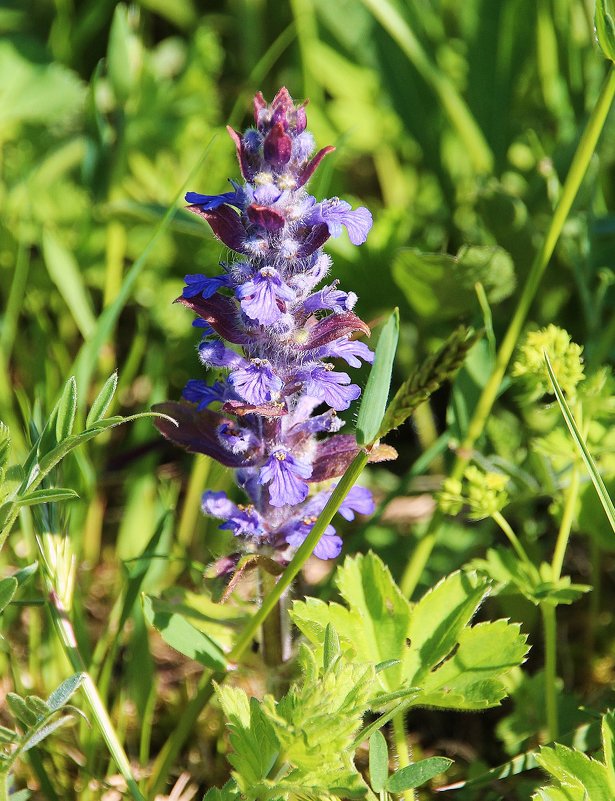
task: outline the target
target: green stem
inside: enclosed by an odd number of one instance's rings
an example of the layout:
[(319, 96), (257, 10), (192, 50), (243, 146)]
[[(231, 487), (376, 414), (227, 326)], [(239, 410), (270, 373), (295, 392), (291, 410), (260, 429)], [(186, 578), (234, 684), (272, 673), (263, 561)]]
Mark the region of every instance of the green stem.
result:
[[(500, 388), (501, 383), (541, 280), (550, 260), (573, 202), (577, 194), (588, 167), (604, 125), (615, 94), (615, 66), (611, 65), (585, 130), (579, 142), (550, 225), (541, 248), (536, 255), (515, 312), (498, 352), (493, 372), (483, 390), (470, 422), (466, 436), (459, 450), (452, 475), (455, 479), (461, 477), (469, 461), (475, 444), (482, 432), (489, 416)], [(408, 563), (401, 582), (402, 589), (407, 596), (412, 595), (418, 583), (436, 542), (436, 532), (442, 520), (442, 515), (435, 513), (428, 530)]]
[(560, 578), (566, 551), (570, 535), (580, 487), (580, 471), (576, 463), (573, 467), (560, 526), (553, 555), (552, 564), (553, 581), (556, 582)]
[(355, 457), (337, 485), (319, 518), (270, 593), (263, 600), (262, 605), (243, 630), (229, 656), (229, 662), (237, 662), (251, 643), (257, 631), (273, 610), (284, 593), (289, 587), (309, 557), (346, 496), (355, 483), (370, 457), (368, 451), (361, 450)]
[[(282, 635), (282, 623), (280, 602), (277, 603), (273, 613), (262, 623), (262, 648), (265, 665), (272, 668), (277, 668), (284, 662)], [(265, 570), (261, 568), (259, 572), (260, 588), (261, 598), (265, 598), (270, 593), (274, 590), (277, 579)]]
[[(393, 732), (393, 743), (397, 759), (397, 768), (401, 769), (410, 765), (412, 761), (407, 739), (404, 713), (400, 712), (395, 715), (392, 720)], [(415, 801), (416, 796), (414, 790), (411, 789), (403, 791), (400, 795), (407, 801)]]
[(86, 668), (85, 663), (79, 651), (71, 622), (67, 613), (54, 589), (50, 586), (49, 593), (49, 609), (65, 653), (73, 669), (83, 674), (84, 678), (82, 689), (110, 753), (126, 782), (130, 793), (135, 801), (145, 801), (133, 776), (129, 761), (125, 752), (121, 745), (105, 707), (98, 693), (96, 686)]
[(545, 679), (546, 713), (549, 741), (555, 741), (558, 736), (557, 690), (556, 683), (557, 678), (556, 667), (556, 653), (557, 645), (555, 608), (545, 603), (540, 606), (543, 619), (545, 658)]
[(0, 773), (0, 801), (9, 801), (9, 773)]
[(492, 518), (505, 534), (515, 551), (523, 563), (529, 568), (531, 572), (535, 572), (535, 567), (510, 525), (500, 512), (497, 512), (492, 515)]

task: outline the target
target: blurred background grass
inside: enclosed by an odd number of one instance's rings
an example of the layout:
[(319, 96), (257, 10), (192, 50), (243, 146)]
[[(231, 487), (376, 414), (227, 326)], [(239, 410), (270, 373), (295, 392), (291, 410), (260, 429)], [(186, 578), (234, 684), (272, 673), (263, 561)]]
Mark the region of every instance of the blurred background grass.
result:
[[(588, 0), (296, 0), (230, 0), (215, 2), (145, 0), (128, 6), (107, 0), (16, 0), (0, 8), (0, 418), (10, 424), (17, 456), (27, 449), (27, 419), (41, 420), (69, 375), (76, 373), (82, 402), (92, 398), (112, 369), (119, 369), (119, 391), (113, 413), (132, 413), (179, 394), (188, 378), (197, 375), (196, 337), (184, 308), (172, 305), (187, 272), (215, 274), (224, 251), (205, 226), (181, 210), (180, 191), (221, 192), (238, 172), (233, 146), (223, 127), (250, 124), (251, 96), (260, 88), (268, 99), (284, 84), (296, 100), (309, 97), (308, 120), (319, 146), (336, 145), (310, 187), (317, 197), (336, 195), (369, 206), (376, 222), (365, 247), (353, 248), (345, 237), (330, 242), (335, 277), (359, 295), (359, 315), (375, 323), (396, 304), (401, 308), (402, 334), (396, 369), (398, 382), (461, 321), (492, 328), (496, 340), (507, 325), (516, 294), (547, 226), (572, 154), (607, 69), (593, 39), (593, 3)], [(204, 461), (196, 462), (163, 444), (147, 421), (109, 433), (65, 464), (63, 482), (82, 495), (59, 528), (69, 533), (80, 571), (73, 603), (82, 649), (102, 671), (122, 733), (145, 763), (182, 711), (184, 668), (155, 669), (142, 615), (136, 607), (127, 629), (101, 637), (112, 602), (125, 591), (127, 561), (140, 555), (157, 529), (161, 535), (145, 587), (158, 590), (177, 584), (200, 588), (200, 567), (225, 547), (218, 532), (199, 517), (197, 498), (204, 483), (215, 489), (229, 482), (223, 470)], [(615, 339), (613, 264), (615, 249), (615, 129), (610, 118), (594, 164), (574, 207), (531, 315), (536, 324), (558, 321), (583, 345), (590, 366), (612, 359)], [(379, 492), (404, 497), (396, 516), (349, 534), (349, 549), (376, 547), (397, 572), (411, 549), (410, 525), (425, 514), (416, 504), (436, 479), (407, 472), (444, 429), (458, 437), (492, 364), (493, 338), (484, 338), (455, 384), (392, 440), (401, 456), (394, 468), (373, 470), (370, 480)], [(44, 616), (36, 606), (8, 612), (8, 637), (19, 649), (1, 655), (7, 686), (47, 688), (66, 674)], [(512, 465), (527, 461), (528, 422), (512, 402), (498, 407), (487, 431), (489, 449)], [(469, 530), (451, 522), (424, 578), (427, 583), (484, 548), (493, 536), (487, 524)], [(105, 772), (105, 752), (84, 729), (88, 769), (77, 769), (78, 755), (51, 751), (68, 799), (76, 770), (83, 785)], [(537, 544), (552, 523), (536, 486), (519, 512), (524, 530)], [(33, 533), (25, 516), (4, 561), (21, 565), (35, 558)], [(191, 750), (197, 776), (212, 775), (211, 733)], [(473, 286), (482, 282), (488, 303), (481, 307)], [(164, 226), (162, 217), (175, 203), (178, 209)], [(546, 482), (550, 475), (543, 463), (534, 466)]]

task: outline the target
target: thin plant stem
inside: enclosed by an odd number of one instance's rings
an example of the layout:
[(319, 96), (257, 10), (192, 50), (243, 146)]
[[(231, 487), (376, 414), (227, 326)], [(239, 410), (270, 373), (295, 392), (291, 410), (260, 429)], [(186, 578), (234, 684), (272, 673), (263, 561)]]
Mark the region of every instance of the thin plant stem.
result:
[(578, 466), (574, 463), (570, 480), (566, 495), (566, 499), (559, 530), (554, 551), (552, 562), (553, 581), (557, 581), (561, 575), (565, 554), (569, 540), (580, 486), (580, 471)]
[(546, 713), (549, 741), (555, 741), (558, 736), (558, 725), (557, 692), (556, 653), (557, 645), (555, 608), (548, 604), (544, 603), (540, 606), (543, 620), (545, 659), (545, 681)]
[[(282, 664), (283, 660), (282, 626), (281, 619), (281, 607), (279, 601), (270, 616), (262, 623), (262, 644), (263, 658), (266, 665), (271, 668), (277, 668)], [(259, 571), (259, 587), (261, 598), (266, 597), (274, 589), (276, 582), (276, 578), (265, 570), (261, 568)]]
[[(404, 712), (399, 712), (392, 718), (393, 734), (393, 744), (397, 758), (397, 765), (398, 769), (406, 767), (412, 763), (410, 750), (408, 746), (405, 721), (404, 716)], [(414, 790), (410, 789), (404, 791), (400, 794), (404, 801), (415, 801), (416, 796)]]
[(9, 782), (9, 773), (2, 773), (0, 776), (0, 801), (9, 801), (9, 790), (8, 786)]
[(532, 571), (536, 571), (533, 563), (510, 525), (500, 512), (495, 512), (492, 516), (493, 519), (504, 533), (508, 539), (517, 554), (521, 560)]
[(264, 598), (260, 608), (250, 620), (240, 635), (229, 655), (229, 662), (237, 662), (251, 643), (257, 631), (273, 610), (284, 593), (289, 587), (309, 557), (346, 496), (355, 483), (366, 464), (369, 457), (369, 452), (365, 450), (360, 450), (338, 483), (325, 507), (305, 540), (297, 550), (293, 558), (269, 594)]
[(120, 742), (104, 705), (98, 693), (96, 686), (86, 668), (85, 663), (79, 651), (70, 619), (55, 590), (51, 587), (49, 591), (49, 609), (65, 653), (73, 669), (84, 675), (84, 680), (81, 686), (94, 718), (98, 725), (112, 757), (125, 780), (129, 791), (134, 801), (146, 801), (133, 776), (128, 758)]
[[(551, 258), (569, 212), (586, 173), (615, 95), (615, 66), (611, 65), (584, 132), (579, 142), (548, 230), (542, 245), (536, 255), (516, 308), (497, 355), (493, 372), (486, 384), (473, 414), (464, 440), (458, 452), (452, 474), (453, 478), (461, 478), (476, 442), (483, 431), (499, 391), (501, 383), (542, 278)], [(411, 596), (414, 592), (436, 543), (437, 535), (443, 516), (436, 511), (429, 528), (410, 559), (401, 580), (401, 588), (407, 596)]]

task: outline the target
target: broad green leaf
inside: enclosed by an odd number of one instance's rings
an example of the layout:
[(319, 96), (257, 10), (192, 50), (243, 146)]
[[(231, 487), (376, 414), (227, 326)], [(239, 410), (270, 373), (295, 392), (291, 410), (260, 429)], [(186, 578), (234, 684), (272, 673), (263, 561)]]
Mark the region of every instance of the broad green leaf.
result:
[(67, 488), (52, 488), (48, 489), (41, 489), (33, 491), (15, 499), (15, 504), (20, 507), (25, 506), (31, 506), (39, 504), (64, 501), (78, 499), (79, 495), (74, 490)]
[(146, 595), (142, 598), (145, 617), (152, 626), (158, 630), (166, 643), (181, 653), (208, 667), (218, 670), (226, 670), (228, 666), (225, 654), (213, 640), (190, 623), (181, 615), (174, 612), (172, 606)]
[(438, 774), (445, 772), (449, 768), (453, 761), (447, 758), (441, 757), (432, 757), (420, 761), (402, 768), (390, 777), (386, 783), (386, 788), (389, 792), (396, 793), (401, 793), (406, 790), (414, 789), (421, 786)]
[(453, 333), (436, 353), (426, 359), (401, 386), (387, 408), (378, 433), (378, 437), (383, 437), (391, 430), (398, 427), (413, 413), (415, 409), (430, 397), (443, 383), (451, 378), (461, 366), (468, 352), (475, 343), (480, 335), (461, 325)]
[(11, 601), (18, 587), (18, 580), (13, 576), (4, 578), (0, 582), (0, 615)]
[(413, 608), (410, 625), (406, 634), (410, 642), (404, 661), (404, 672), (410, 684), (419, 685), (435, 666), (447, 657), (456, 645), (463, 629), (470, 621), (489, 589), (486, 581), (473, 573), (464, 573), (457, 571), (442, 580), (419, 600)]
[(65, 705), (72, 696), (83, 683), (86, 678), (86, 673), (75, 673), (60, 684), (49, 696), (46, 703), (51, 712), (55, 712)]
[(74, 424), (77, 406), (77, 389), (74, 375), (66, 382), (58, 407), (56, 422), (56, 441), (60, 442), (69, 436), (72, 432)]
[(11, 441), (9, 428), (0, 420), (0, 471), (5, 469), (8, 460)]
[(388, 776), (389, 764), (388, 749), (385, 737), (381, 731), (377, 731), (369, 738), (369, 771), (370, 781), (372, 788), (376, 793), (380, 793), (385, 787)]
[(545, 351), (544, 356), (548, 372), (563, 416), (570, 433), (585, 464), (613, 531), (615, 532), (615, 507), (607, 491), (600, 473), (588, 449), (584, 438), (571, 411), (553, 370), (548, 356)]
[(452, 655), (442, 663), (431, 669), (422, 682), (423, 694), (418, 698), (417, 703), (446, 708), (467, 709), (484, 709), (498, 704), (508, 693), (501, 679), (503, 675), (524, 661), (528, 650), (525, 636), (521, 634), (519, 624), (509, 624), (505, 619), (492, 622), (484, 622), (471, 627), (466, 627), (457, 635), (458, 646)]
[(231, 779), (221, 788), (214, 787), (209, 788), (202, 801), (236, 801), (239, 797), (239, 790), (235, 782)]
[(612, 801), (613, 796), (609, 786), (608, 776), (605, 765), (589, 757), (576, 749), (572, 749), (556, 743), (553, 747), (542, 747), (536, 757), (536, 761), (546, 771), (568, 792), (569, 788), (575, 791), (580, 789), (586, 792), (590, 801)]
[(86, 428), (89, 428), (102, 419), (107, 411), (117, 389), (118, 377), (117, 372), (114, 372), (106, 381), (93, 403), (87, 416), (86, 421)]
[(243, 793), (248, 792), (251, 787), (267, 778), (279, 755), (280, 747), (272, 726), (268, 719), (264, 716), (259, 702), (254, 698), (249, 699), (242, 689), (225, 686), (216, 686), (216, 692), (227, 721), (231, 734), (230, 738), (234, 753), (229, 756), (229, 761), (236, 770), (234, 777)]
[(615, 798), (615, 711), (609, 711), (602, 717), (602, 740), (605, 764), (609, 786), (613, 797)]
[(399, 311), (397, 307), (384, 326), (377, 344), (374, 360), (363, 396), (358, 416), (356, 428), (356, 435), (357, 443), (361, 446), (369, 444), (378, 438), (380, 428), (385, 411), (390, 385), (393, 365), (399, 334)]
[(423, 253), (414, 249), (402, 249), (395, 258), (392, 267), (393, 278), (411, 306), (419, 314), (427, 318), (455, 319), (476, 306), (475, 286), (478, 281), (483, 287), (489, 303), (495, 304), (512, 294), (515, 287), (514, 267), (510, 255), (500, 247), (471, 246), (462, 248), (455, 257), (444, 253)]
[(594, 24), (598, 42), (606, 58), (615, 63), (615, 7), (612, 0), (596, 0)]
[(84, 282), (80, 268), (74, 256), (50, 231), (46, 230), (43, 235), (43, 251), (45, 262), (48, 272), (58, 291), (66, 303), (84, 339), (88, 339), (96, 327), (96, 319), (94, 315), (88, 291)]
[[(341, 594), (351, 610), (349, 628), (337, 628), (344, 638), (349, 639), (359, 659), (375, 664), (387, 660), (402, 659), (406, 646), (410, 616), (410, 606), (395, 583), (388, 568), (373, 552), (346, 559), (342, 567), (338, 569), (336, 580)], [(401, 680), (402, 666), (401, 662), (378, 675), (380, 680), (388, 690), (398, 689)]]

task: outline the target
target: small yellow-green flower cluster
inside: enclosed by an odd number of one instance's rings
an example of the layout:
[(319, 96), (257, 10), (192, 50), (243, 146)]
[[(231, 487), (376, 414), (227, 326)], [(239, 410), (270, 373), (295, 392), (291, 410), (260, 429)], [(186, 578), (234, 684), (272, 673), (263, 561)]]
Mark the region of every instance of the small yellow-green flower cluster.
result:
[(508, 496), (505, 490), (508, 479), (507, 475), (491, 472), (485, 472), (474, 466), (469, 466), (464, 473), (463, 482), (457, 479), (449, 478), (444, 481), (442, 489), (438, 497), (438, 502), (441, 510), (448, 514), (454, 515), (459, 513), (463, 507), (468, 507), (468, 518), (478, 520), (490, 517), (501, 510), (508, 503)]
[(513, 366), (512, 375), (524, 379), (530, 393), (534, 399), (546, 394), (554, 394), (545, 359), (546, 352), (557, 380), (563, 392), (569, 397), (575, 397), (577, 384), (584, 379), (584, 372), (581, 346), (571, 341), (570, 336), (565, 330), (551, 324), (545, 328), (529, 333), (519, 351), (517, 360)]

